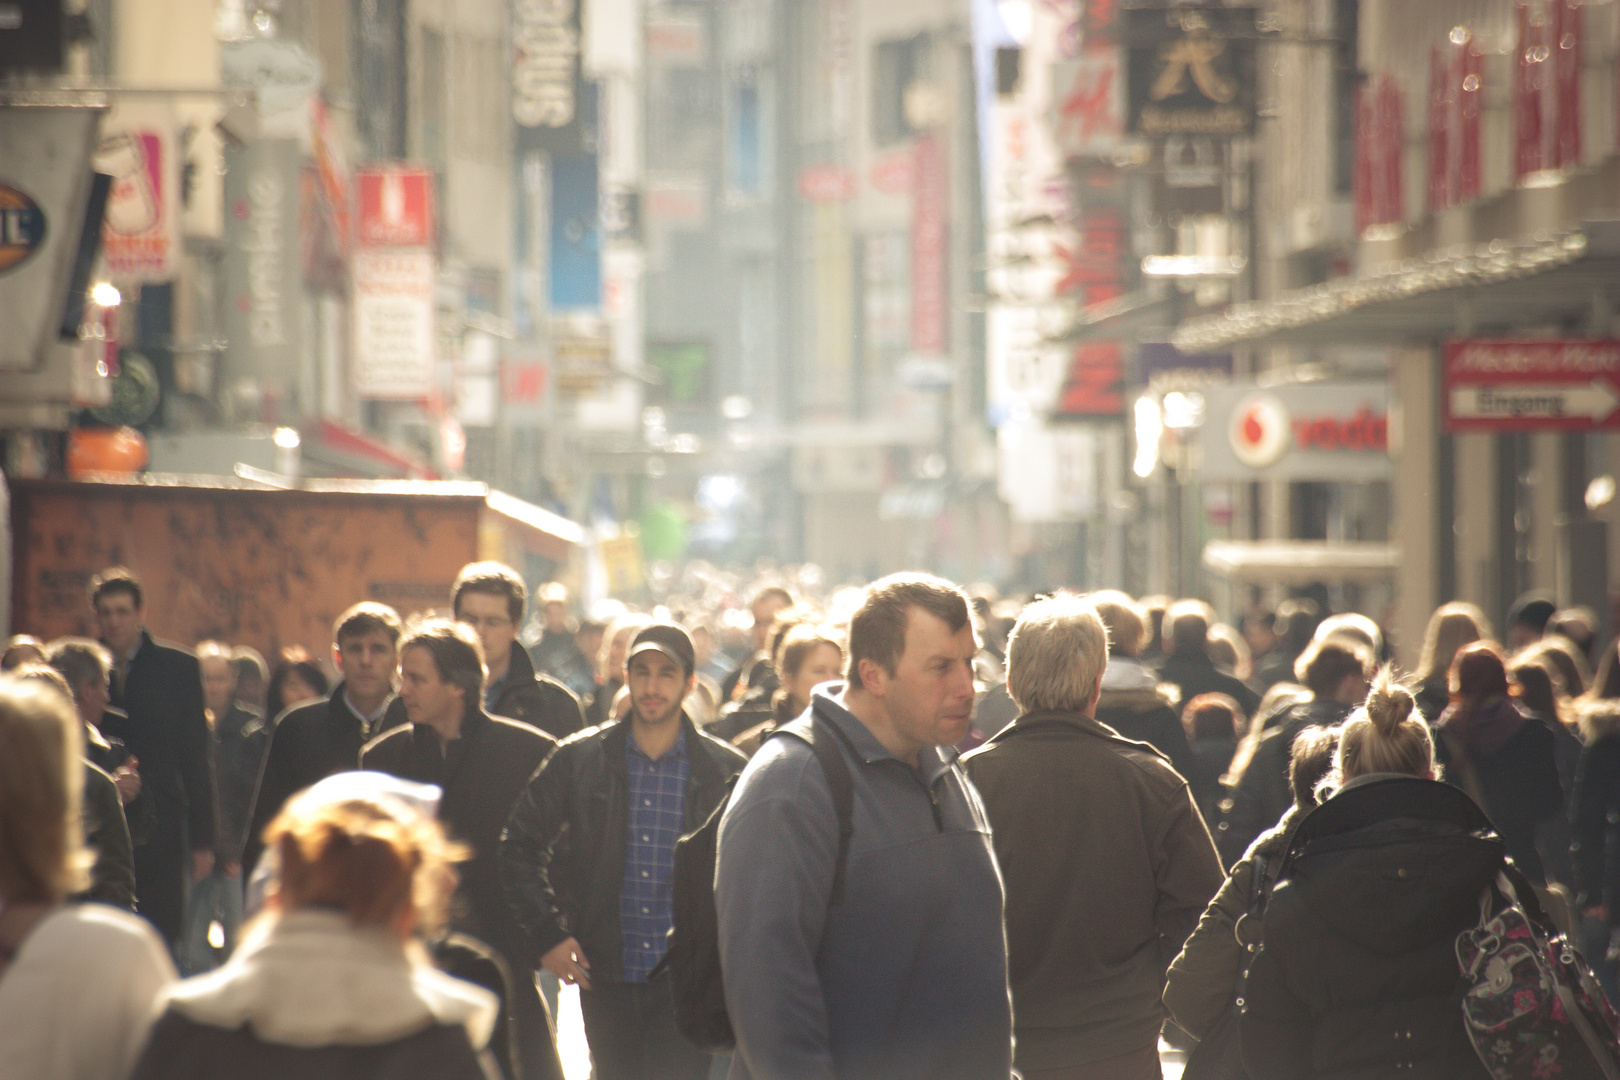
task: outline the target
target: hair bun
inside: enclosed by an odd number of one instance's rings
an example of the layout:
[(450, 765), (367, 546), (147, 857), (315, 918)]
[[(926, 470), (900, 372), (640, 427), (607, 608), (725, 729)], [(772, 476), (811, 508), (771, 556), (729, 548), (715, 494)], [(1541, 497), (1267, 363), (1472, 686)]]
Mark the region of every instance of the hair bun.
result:
[(1411, 715), (1415, 706), (1415, 699), (1411, 691), (1395, 679), (1390, 665), (1386, 664), (1379, 669), (1372, 682), (1365, 706), (1368, 717), (1377, 732), (1382, 736), (1392, 736)]

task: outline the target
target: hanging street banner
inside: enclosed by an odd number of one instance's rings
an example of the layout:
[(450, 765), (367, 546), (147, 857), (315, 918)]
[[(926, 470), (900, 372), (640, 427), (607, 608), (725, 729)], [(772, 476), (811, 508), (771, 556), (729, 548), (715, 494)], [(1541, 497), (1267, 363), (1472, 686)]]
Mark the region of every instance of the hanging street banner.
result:
[(1620, 427), (1620, 340), (1475, 340), (1448, 341), (1445, 356), (1445, 419), (1448, 432), (1485, 431), (1582, 431)]
[(159, 283), (174, 278), (181, 248), (180, 219), (182, 214), (175, 116), (167, 106), (149, 103), (119, 104), (104, 126), (94, 161), (95, 169), (113, 176), (103, 224), (102, 252), (108, 275), (118, 281)]
[(354, 389), (357, 396), (368, 398), (417, 399), (427, 397), (433, 386), (435, 351), (435, 260), (431, 252), (421, 249), (372, 250), (360, 249), (353, 258), (354, 348)]
[(1256, 26), (1254, 8), (1179, 6), (1124, 9), (1128, 60), (1127, 89), (1129, 132), (1154, 139), (1172, 136), (1233, 136), (1253, 133), (1256, 119)]

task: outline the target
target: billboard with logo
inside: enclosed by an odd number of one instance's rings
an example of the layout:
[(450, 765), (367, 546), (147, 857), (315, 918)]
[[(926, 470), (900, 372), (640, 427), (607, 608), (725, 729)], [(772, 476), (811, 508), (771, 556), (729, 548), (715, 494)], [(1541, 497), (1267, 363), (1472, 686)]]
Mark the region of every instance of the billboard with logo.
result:
[(175, 276), (181, 245), (180, 228), (181, 208), (175, 117), (166, 106), (121, 104), (105, 126), (93, 161), (96, 169), (113, 177), (103, 224), (103, 255), (108, 275), (117, 281), (164, 282)]
[(1247, 481), (1261, 480), (1368, 481), (1387, 479), (1392, 469), (1389, 454), (1389, 393), (1387, 383), (1338, 381), (1268, 387), (1245, 383), (1204, 389), (1204, 421), (1199, 435), (1201, 479)]

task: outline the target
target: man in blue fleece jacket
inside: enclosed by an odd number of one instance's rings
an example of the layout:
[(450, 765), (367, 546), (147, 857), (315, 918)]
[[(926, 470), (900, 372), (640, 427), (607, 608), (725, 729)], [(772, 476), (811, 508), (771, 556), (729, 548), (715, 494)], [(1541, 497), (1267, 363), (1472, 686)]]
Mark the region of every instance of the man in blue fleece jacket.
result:
[(1001, 883), (982, 803), (956, 762), (953, 746), (966, 735), (974, 698), (971, 663), (978, 649), (965, 596), (947, 581), (919, 575), (896, 575), (875, 583), (851, 621), (847, 684), (826, 684), (815, 693), (811, 712), (840, 749), (853, 780), (853, 828), (840, 896), (833, 896), (840, 830), (827, 777), (809, 744), (792, 736), (770, 739), (745, 769), (721, 823), (716, 894), (727, 1004), (737, 1039), (730, 1080), (888, 1080), (1010, 1077), (1011, 1017)]

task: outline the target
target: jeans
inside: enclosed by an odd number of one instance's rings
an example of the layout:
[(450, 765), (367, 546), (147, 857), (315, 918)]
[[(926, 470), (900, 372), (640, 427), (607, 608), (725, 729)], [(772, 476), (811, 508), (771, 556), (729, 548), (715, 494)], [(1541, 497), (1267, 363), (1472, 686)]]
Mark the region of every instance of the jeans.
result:
[(595, 1080), (708, 1080), (711, 1057), (698, 1051), (683, 1038), (675, 1026), (669, 976), (664, 974), (646, 983), (596, 981), (590, 990), (581, 990), (580, 1000), (586, 1034), (592, 1058)]

